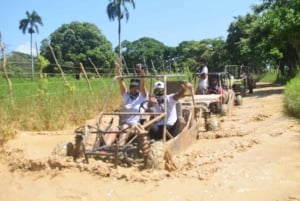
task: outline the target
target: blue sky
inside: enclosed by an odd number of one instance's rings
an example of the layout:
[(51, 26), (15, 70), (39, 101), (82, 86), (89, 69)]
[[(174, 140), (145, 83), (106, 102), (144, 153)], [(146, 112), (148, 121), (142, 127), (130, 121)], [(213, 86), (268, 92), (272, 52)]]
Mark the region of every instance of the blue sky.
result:
[[(185, 41), (194, 40), (199, 41), (206, 38), (214, 38), (221, 37), (226, 38), (229, 24), (234, 21), (234, 17), (240, 15), (244, 16), (248, 13), (252, 13), (251, 5), (257, 4), (261, 4), (263, 0), (208, 0), (210, 1), (198, 0), (181, 1), (177, 0), (135, 0), (136, 8), (133, 10), (131, 5), (127, 4), (130, 12), (129, 22), (122, 20), (122, 31), (121, 40), (127, 40), (132, 42), (143, 37), (151, 37), (163, 43), (168, 46), (177, 46), (180, 42)], [(34, 9), (41, 17), (43, 22), (43, 26), (39, 26), (39, 34), (33, 34), (33, 42), (40, 46), (41, 41), (46, 38), (63, 24), (67, 24), (73, 21), (94, 23), (101, 31), (104, 36), (112, 43), (114, 48), (118, 43), (118, 35), (117, 33), (118, 25), (117, 21), (109, 21), (106, 11), (109, 0), (84, 0), (86, 1), (73, 0), (2, 0), (0, 16), (0, 31), (2, 35), (2, 39), (6, 48), (6, 52), (17, 51), (28, 53), (30, 52), (30, 34), (24, 34), (18, 29), (20, 20), (26, 17), (26, 11), (32, 12)]]

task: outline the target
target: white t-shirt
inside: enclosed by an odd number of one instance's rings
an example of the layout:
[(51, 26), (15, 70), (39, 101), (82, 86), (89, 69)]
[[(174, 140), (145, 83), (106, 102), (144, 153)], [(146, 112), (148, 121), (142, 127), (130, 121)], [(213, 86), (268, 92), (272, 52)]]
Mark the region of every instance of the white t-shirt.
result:
[[(140, 92), (138, 96), (135, 100), (131, 98), (129, 93), (127, 92), (125, 92), (122, 98), (123, 98), (123, 107), (122, 111), (125, 112), (139, 113), (140, 104), (148, 99), (146, 98), (148, 97), (143, 97)], [(121, 122), (119, 123), (123, 124), (125, 123), (131, 125), (139, 122), (141, 118), (141, 115), (138, 114), (134, 115), (130, 114), (128, 114), (123, 116)]]
[[(167, 101), (166, 106), (167, 104), (167, 123), (165, 124), (172, 126), (176, 123), (177, 119), (177, 114), (176, 105), (177, 101), (175, 101), (173, 97), (174, 97), (175, 94), (171, 94), (166, 96)], [(156, 113), (163, 112), (162, 110), (164, 109), (164, 103), (161, 103), (158, 105), (153, 106), (153, 112), (158, 112)], [(154, 124), (158, 125), (163, 125), (164, 123), (164, 118)]]
[[(204, 79), (200, 79), (199, 85), (199, 89), (202, 90), (203, 90), (207, 89), (208, 81), (207, 77)], [(208, 70), (207, 66), (204, 66), (199, 73), (202, 74), (208, 74)]]

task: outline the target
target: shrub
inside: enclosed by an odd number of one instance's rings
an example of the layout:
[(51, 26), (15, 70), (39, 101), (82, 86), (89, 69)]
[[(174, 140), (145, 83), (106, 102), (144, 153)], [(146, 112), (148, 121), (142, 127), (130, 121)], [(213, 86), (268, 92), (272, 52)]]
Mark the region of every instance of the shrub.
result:
[(285, 112), (290, 115), (295, 117), (300, 118), (300, 73), (299, 71), (295, 78), (292, 79), (288, 82), (287, 82), (284, 93), (284, 104)]

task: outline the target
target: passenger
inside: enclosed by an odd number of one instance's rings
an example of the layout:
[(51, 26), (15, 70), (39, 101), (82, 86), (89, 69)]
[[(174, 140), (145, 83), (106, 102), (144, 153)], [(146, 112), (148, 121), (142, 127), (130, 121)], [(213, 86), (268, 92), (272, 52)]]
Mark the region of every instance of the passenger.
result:
[(196, 91), (196, 94), (205, 94), (207, 93), (208, 77), (208, 69), (206, 59), (202, 58), (200, 58), (199, 63), (200, 67), (199, 69), (198, 76), (200, 80)]
[[(141, 77), (140, 79), (131, 79), (130, 82), (129, 91), (127, 90), (126, 85), (122, 77), (122, 73), (120, 67), (120, 60), (115, 62), (115, 70), (118, 77), (120, 91), (122, 98), (123, 105), (122, 108), (122, 112), (137, 113), (139, 112), (140, 104), (148, 99), (148, 93), (146, 89), (143, 76), (145, 76), (145, 72), (141, 64), (137, 64), (138, 69)], [(118, 135), (117, 131), (118, 132), (128, 128), (135, 124), (139, 123), (141, 119), (141, 115), (127, 114), (129, 115), (122, 115), (122, 118), (120, 119), (119, 126), (112, 127), (109, 131), (114, 131), (117, 133), (109, 133), (105, 135), (105, 139), (106, 145), (112, 145), (116, 140), (119, 136), (119, 145), (121, 146), (125, 145), (126, 141), (128, 137), (126, 133)]]
[(223, 89), (220, 85), (219, 87), (218, 79), (214, 78), (213, 77), (211, 85), (208, 90), (208, 93), (211, 94), (223, 94)]
[[(166, 115), (167, 115), (166, 120), (166, 127), (169, 133), (173, 135), (175, 128), (175, 124), (177, 120), (177, 115), (176, 104), (178, 100), (184, 96), (186, 90), (191, 88), (193, 84), (186, 82), (182, 84), (180, 90), (176, 93), (171, 94), (164, 96), (165, 91), (165, 87), (163, 82), (159, 81), (154, 84), (153, 90), (154, 94), (155, 97), (152, 97), (149, 102), (149, 106), (150, 106), (153, 112), (164, 112), (164, 108), (165, 104), (164, 103), (165, 99), (164, 99), (166, 96), (166, 104), (167, 108)], [(156, 139), (154, 140), (162, 139), (163, 135), (164, 123), (165, 118), (162, 118), (162, 119), (153, 124), (149, 130), (149, 135), (150, 139)]]

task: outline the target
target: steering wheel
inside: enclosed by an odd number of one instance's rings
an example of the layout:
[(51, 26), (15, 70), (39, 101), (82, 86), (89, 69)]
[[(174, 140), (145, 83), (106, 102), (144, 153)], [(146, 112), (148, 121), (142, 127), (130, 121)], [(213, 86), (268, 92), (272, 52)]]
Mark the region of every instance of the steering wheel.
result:
[(150, 100), (146, 100), (144, 101), (140, 104), (139, 111), (139, 112), (143, 112), (141, 111), (146, 112), (151, 112), (152, 111), (150, 107), (149, 108), (149, 104)]

